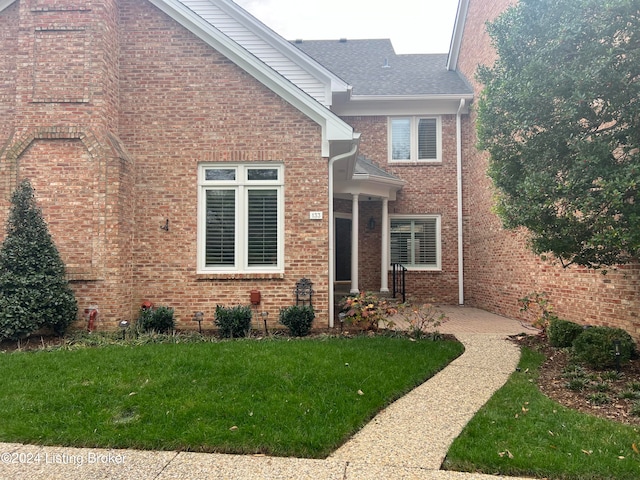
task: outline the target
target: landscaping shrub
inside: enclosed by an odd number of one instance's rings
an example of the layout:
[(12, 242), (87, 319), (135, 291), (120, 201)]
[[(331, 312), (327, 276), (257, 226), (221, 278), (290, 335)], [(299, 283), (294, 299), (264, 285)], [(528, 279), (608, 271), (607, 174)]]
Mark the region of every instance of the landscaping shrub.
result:
[(379, 297), (375, 294), (366, 292), (362, 292), (359, 294), (346, 297), (342, 305), (342, 312), (345, 313), (345, 322), (351, 325), (357, 326), (366, 330), (378, 330), (380, 323), (386, 324), (388, 320), (389, 315), (397, 313), (396, 309), (390, 306), (387, 300)]
[(559, 319), (554, 317), (555, 318), (550, 319), (547, 331), (550, 346), (562, 348), (571, 346), (576, 338), (584, 331), (583, 327), (575, 323), (568, 321)]
[(632, 338), (626, 331), (616, 328), (598, 326), (589, 328), (583, 331), (581, 335), (576, 338), (573, 344), (573, 356), (575, 360), (587, 364), (596, 369), (604, 369), (611, 368), (616, 366), (616, 358), (614, 342), (619, 340), (619, 359), (621, 364), (626, 363), (635, 353), (636, 349), (635, 344)]
[(10, 198), (12, 204), (7, 223), (7, 233), (0, 249), (0, 339), (18, 339), (42, 327), (50, 327), (57, 335), (63, 335), (67, 328), (77, 318), (77, 302), (65, 276), (65, 267), (35, 200), (34, 190), (28, 180), (23, 180)]
[(216, 308), (215, 319), (215, 323), (219, 330), (220, 335), (224, 338), (233, 338), (246, 337), (251, 329), (252, 312), (250, 307), (240, 305), (228, 308), (218, 305)]
[(173, 331), (175, 327), (174, 310), (165, 306), (161, 306), (155, 309), (145, 308), (141, 309), (137, 322), (137, 327), (140, 332), (147, 332), (152, 331), (160, 333), (167, 333)]
[(280, 323), (284, 325), (289, 329), (290, 335), (300, 337), (308, 335), (311, 330), (312, 324), (315, 317), (315, 313), (312, 306), (299, 306), (295, 305), (281, 309), (279, 319)]

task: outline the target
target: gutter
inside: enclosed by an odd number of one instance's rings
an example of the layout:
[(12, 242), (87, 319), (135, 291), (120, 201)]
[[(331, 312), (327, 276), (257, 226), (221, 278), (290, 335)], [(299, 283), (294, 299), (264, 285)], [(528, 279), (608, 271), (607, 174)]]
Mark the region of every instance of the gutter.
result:
[(328, 228), (329, 260), (329, 283), (328, 287), (329, 289), (329, 328), (334, 328), (334, 312), (335, 302), (334, 293), (335, 271), (335, 250), (334, 245), (335, 241), (334, 237), (335, 233), (334, 218), (334, 177), (333, 173), (334, 169), (334, 164), (339, 161), (352, 157), (357, 153), (359, 145), (360, 134), (354, 134), (354, 139), (351, 150), (345, 153), (337, 155), (329, 159), (328, 170), (329, 179), (328, 186), (329, 204), (328, 208), (329, 224)]
[(466, 104), (465, 98), (462, 98), (456, 115), (456, 129), (457, 151), (456, 169), (457, 177), (457, 208), (458, 248), (458, 287), (459, 305), (464, 305), (464, 272), (463, 225), (463, 208), (462, 175), (462, 146), (461, 113)]

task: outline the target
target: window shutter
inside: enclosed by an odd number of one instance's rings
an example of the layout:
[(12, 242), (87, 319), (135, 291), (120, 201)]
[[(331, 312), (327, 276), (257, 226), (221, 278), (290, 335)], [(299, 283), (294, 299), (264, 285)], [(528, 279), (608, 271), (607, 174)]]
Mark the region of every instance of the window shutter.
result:
[(391, 254), (391, 263), (409, 264), (411, 260), (409, 253), (410, 252), (411, 236), (411, 221), (393, 221), (391, 224), (391, 236), (390, 240)]
[(278, 242), (278, 199), (276, 190), (262, 190), (250, 189), (248, 193), (248, 266), (267, 265), (277, 265)]
[(414, 240), (414, 260), (416, 264), (437, 266), (436, 226), (436, 219), (418, 222), (415, 223)]
[(206, 231), (205, 254), (205, 266), (212, 266), (235, 265), (235, 190), (206, 190)]
[(437, 121), (433, 118), (428, 119), (420, 119), (418, 123), (418, 154), (420, 160), (429, 159), (437, 159)]
[(437, 219), (414, 220), (394, 220), (391, 222), (390, 237), (390, 243), (391, 263), (400, 263), (409, 266), (435, 267), (438, 265), (437, 230)]

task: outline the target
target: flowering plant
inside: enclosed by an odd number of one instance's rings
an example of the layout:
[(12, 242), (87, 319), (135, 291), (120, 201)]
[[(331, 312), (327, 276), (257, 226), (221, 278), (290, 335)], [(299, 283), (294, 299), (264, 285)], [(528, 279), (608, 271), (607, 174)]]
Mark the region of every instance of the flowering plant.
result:
[(390, 305), (386, 299), (381, 298), (370, 292), (362, 292), (358, 294), (346, 297), (342, 305), (342, 311), (345, 315), (344, 319), (349, 324), (358, 326), (366, 330), (376, 331), (382, 322), (386, 326), (391, 323), (387, 317), (394, 314), (398, 311)]

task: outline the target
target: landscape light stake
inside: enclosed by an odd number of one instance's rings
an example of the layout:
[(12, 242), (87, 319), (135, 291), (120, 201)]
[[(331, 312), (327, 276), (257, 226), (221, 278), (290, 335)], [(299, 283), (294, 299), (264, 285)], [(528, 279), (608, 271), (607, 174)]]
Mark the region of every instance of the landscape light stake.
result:
[(260, 312), (263, 319), (265, 332), (265, 335), (268, 335), (267, 324), (267, 320), (269, 313), (266, 311)]
[(125, 320), (123, 320), (119, 322), (119, 327), (122, 331), (122, 338), (123, 342), (125, 340), (126, 330), (128, 328), (129, 324), (129, 322)]
[(616, 363), (616, 370), (619, 374), (620, 370), (620, 358), (621, 354), (620, 349), (620, 340), (614, 340), (615, 355)]
[(198, 322), (199, 328), (199, 333), (202, 334), (201, 323), (203, 320), (204, 316), (203, 312), (199, 311), (195, 313), (194, 316), (193, 320), (197, 322)]

